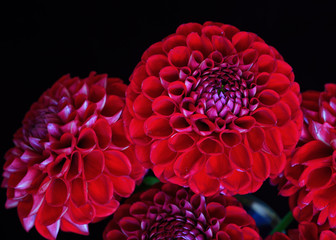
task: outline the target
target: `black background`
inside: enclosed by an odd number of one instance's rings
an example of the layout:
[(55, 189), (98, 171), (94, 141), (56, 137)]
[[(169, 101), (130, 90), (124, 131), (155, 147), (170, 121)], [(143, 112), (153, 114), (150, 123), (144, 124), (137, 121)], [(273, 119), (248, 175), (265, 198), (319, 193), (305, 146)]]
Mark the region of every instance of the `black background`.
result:
[[(324, 83), (335, 82), (336, 48), (335, 34), (336, 26), (335, 9), (331, 2), (321, 1), (314, 3), (306, 1), (203, 1), (179, 2), (157, 1), (148, 3), (144, 1), (132, 2), (109, 1), (110, 3), (93, 1), (86, 3), (81, 2), (61, 3), (57, 1), (30, 1), (20, 2), (14, 1), (0, 7), (1, 23), (0, 35), (1, 81), (0, 85), (1, 137), (1, 159), (7, 149), (13, 146), (11, 141), (13, 133), (20, 127), (21, 121), (33, 102), (62, 75), (69, 73), (73, 76), (85, 77), (92, 71), (107, 73), (111, 76), (123, 78), (127, 82), (130, 74), (140, 59), (142, 53), (153, 43), (174, 32), (179, 24), (194, 21), (202, 23), (209, 20), (232, 24), (241, 30), (254, 32), (279, 51), (287, 62), (293, 67), (297, 82), (299, 82), (302, 91), (309, 89), (323, 90)], [(1, 218), (0, 231), (0, 239), (42, 239), (33, 228), (28, 234), (22, 228), (16, 214), (16, 209), (5, 210), (5, 189), (0, 189), (0, 213)], [(280, 216), (284, 216), (288, 209), (286, 199), (278, 196), (275, 188), (266, 183), (256, 194), (275, 209)], [(101, 239), (101, 234), (107, 222), (107, 220), (90, 226), (91, 235), (86, 237), (68, 233), (59, 233), (58, 239)]]

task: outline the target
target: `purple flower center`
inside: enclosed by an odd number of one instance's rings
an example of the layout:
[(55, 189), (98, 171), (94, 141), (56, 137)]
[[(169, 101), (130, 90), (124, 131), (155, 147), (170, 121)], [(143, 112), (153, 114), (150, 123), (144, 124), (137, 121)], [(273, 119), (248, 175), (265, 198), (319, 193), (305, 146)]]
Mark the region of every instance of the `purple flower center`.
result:
[(32, 137), (41, 139), (45, 139), (48, 133), (48, 124), (51, 123), (59, 123), (60, 121), (59, 117), (57, 115), (57, 106), (55, 106), (51, 105), (51, 106), (37, 108), (33, 111), (30, 112), (31, 116), (28, 117), (23, 124), (23, 128), (24, 134), (27, 137)]
[(232, 56), (223, 58), (220, 62), (216, 62), (209, 58), (205, 59), (198, 68), (193, 71), (192, 76), (193, 85), (190, 89), (189, 96), (194, 100), (195, 108), (195, 112), (207, 115), (209, 119), (214, 120), (219, 117), (229, 122), (238, 117), (247, 115), (256, 108), (258, 103), (254, 97), (256, 93), (256, 86), (253, 82), (254, 78), (254, 74), (248, 70), (251, 66), (241, 65), (238, 56)]
[(200, 225), (198, 224), (196, 219), (187, 218), (182, 216), (174, 216), (170, 217), (167, 217), (155, 222), (151, 227), (149, 231), (149, 238), (147, 239), (154, 240), (174, 239), (179, 240), (201, 240), (206, 238), (204, 231)]

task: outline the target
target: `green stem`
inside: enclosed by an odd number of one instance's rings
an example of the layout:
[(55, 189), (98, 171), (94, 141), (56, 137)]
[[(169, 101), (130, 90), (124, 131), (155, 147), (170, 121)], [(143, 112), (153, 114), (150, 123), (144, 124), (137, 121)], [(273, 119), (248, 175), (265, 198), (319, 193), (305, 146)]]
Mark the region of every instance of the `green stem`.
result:
[(289, 225), (294, 219), (291, 211), (289, 211), (284, 217), (275, 227), (270, 234), (271, 235), (276, 232), (283, 232)]

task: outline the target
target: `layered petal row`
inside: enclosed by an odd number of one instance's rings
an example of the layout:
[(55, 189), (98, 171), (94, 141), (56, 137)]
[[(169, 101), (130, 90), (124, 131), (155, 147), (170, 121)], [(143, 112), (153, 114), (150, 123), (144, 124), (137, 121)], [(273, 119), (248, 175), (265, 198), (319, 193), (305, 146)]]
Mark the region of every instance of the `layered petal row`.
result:
[(77, 77), (71, 78), (68, 74), (62, 77), (35, 102), (25, 116), (21, 128), (14, 134), (14, 142), (15, 146), (6, 152), (5, 159), (2, 187), (7, 188), (7, 195), (6, 208), (17, 207), (19, 218), (24, 228), (28, 231), (34, 226), (41, 235), (48, 239), (55, 239), (60, 229), (81, 234), (88, 234), (88, 224), (100, 220), (113, 213), (119, 205), (119, 198), (130, 196), (133, 192), (136, 182), (141, 180), (146, 171), (135, 157), (134, 150), (125, 136), (123, 124), (121, 117), (125, 103), (125, 91), (127, 86), (119, 78), (108, 78), (106, 74), (96, 75), (93, 71), (87, 78), (81, 79)]
[(286, 163), (286, 155), (294, 149), (299, 138), (302, 125), (302, 113), (300, 109), (300, 86), (295, 82), (292, 69), (283, 59), (276, 49), (268, 45), (254, 33), (239, 31), (236, 27), (221, 23), (207, 22), (202, 25), (195, 23), (184, 24), (178, 27), (175, 33), (152, 45), (145, 51), (130, 78), (130, 84), (126, 92), (126, 109), (123, 116), (129, 139), (136, 145), (136, 155), (145, 167), (153, 169), (156, 176), (162, 181), (190, 187), (194, 192), (210, 196), (220, 192), (227, 195), (244, 194), (256, 191), (269, 176), (273, 177), (282, 172)]

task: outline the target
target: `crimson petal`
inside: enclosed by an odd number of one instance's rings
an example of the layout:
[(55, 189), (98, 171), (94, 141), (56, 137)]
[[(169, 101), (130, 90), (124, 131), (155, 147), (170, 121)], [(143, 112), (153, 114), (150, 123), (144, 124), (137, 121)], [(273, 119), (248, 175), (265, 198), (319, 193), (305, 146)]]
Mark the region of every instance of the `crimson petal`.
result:
[(102, 174), (102, 175), (95, 180), (88, 182), (88, 190), (89, 196), (92, 200), (98, 204), (105, 204), (109, 202), (113, 196), (113, 185), (111, 181), (108, 177)]

